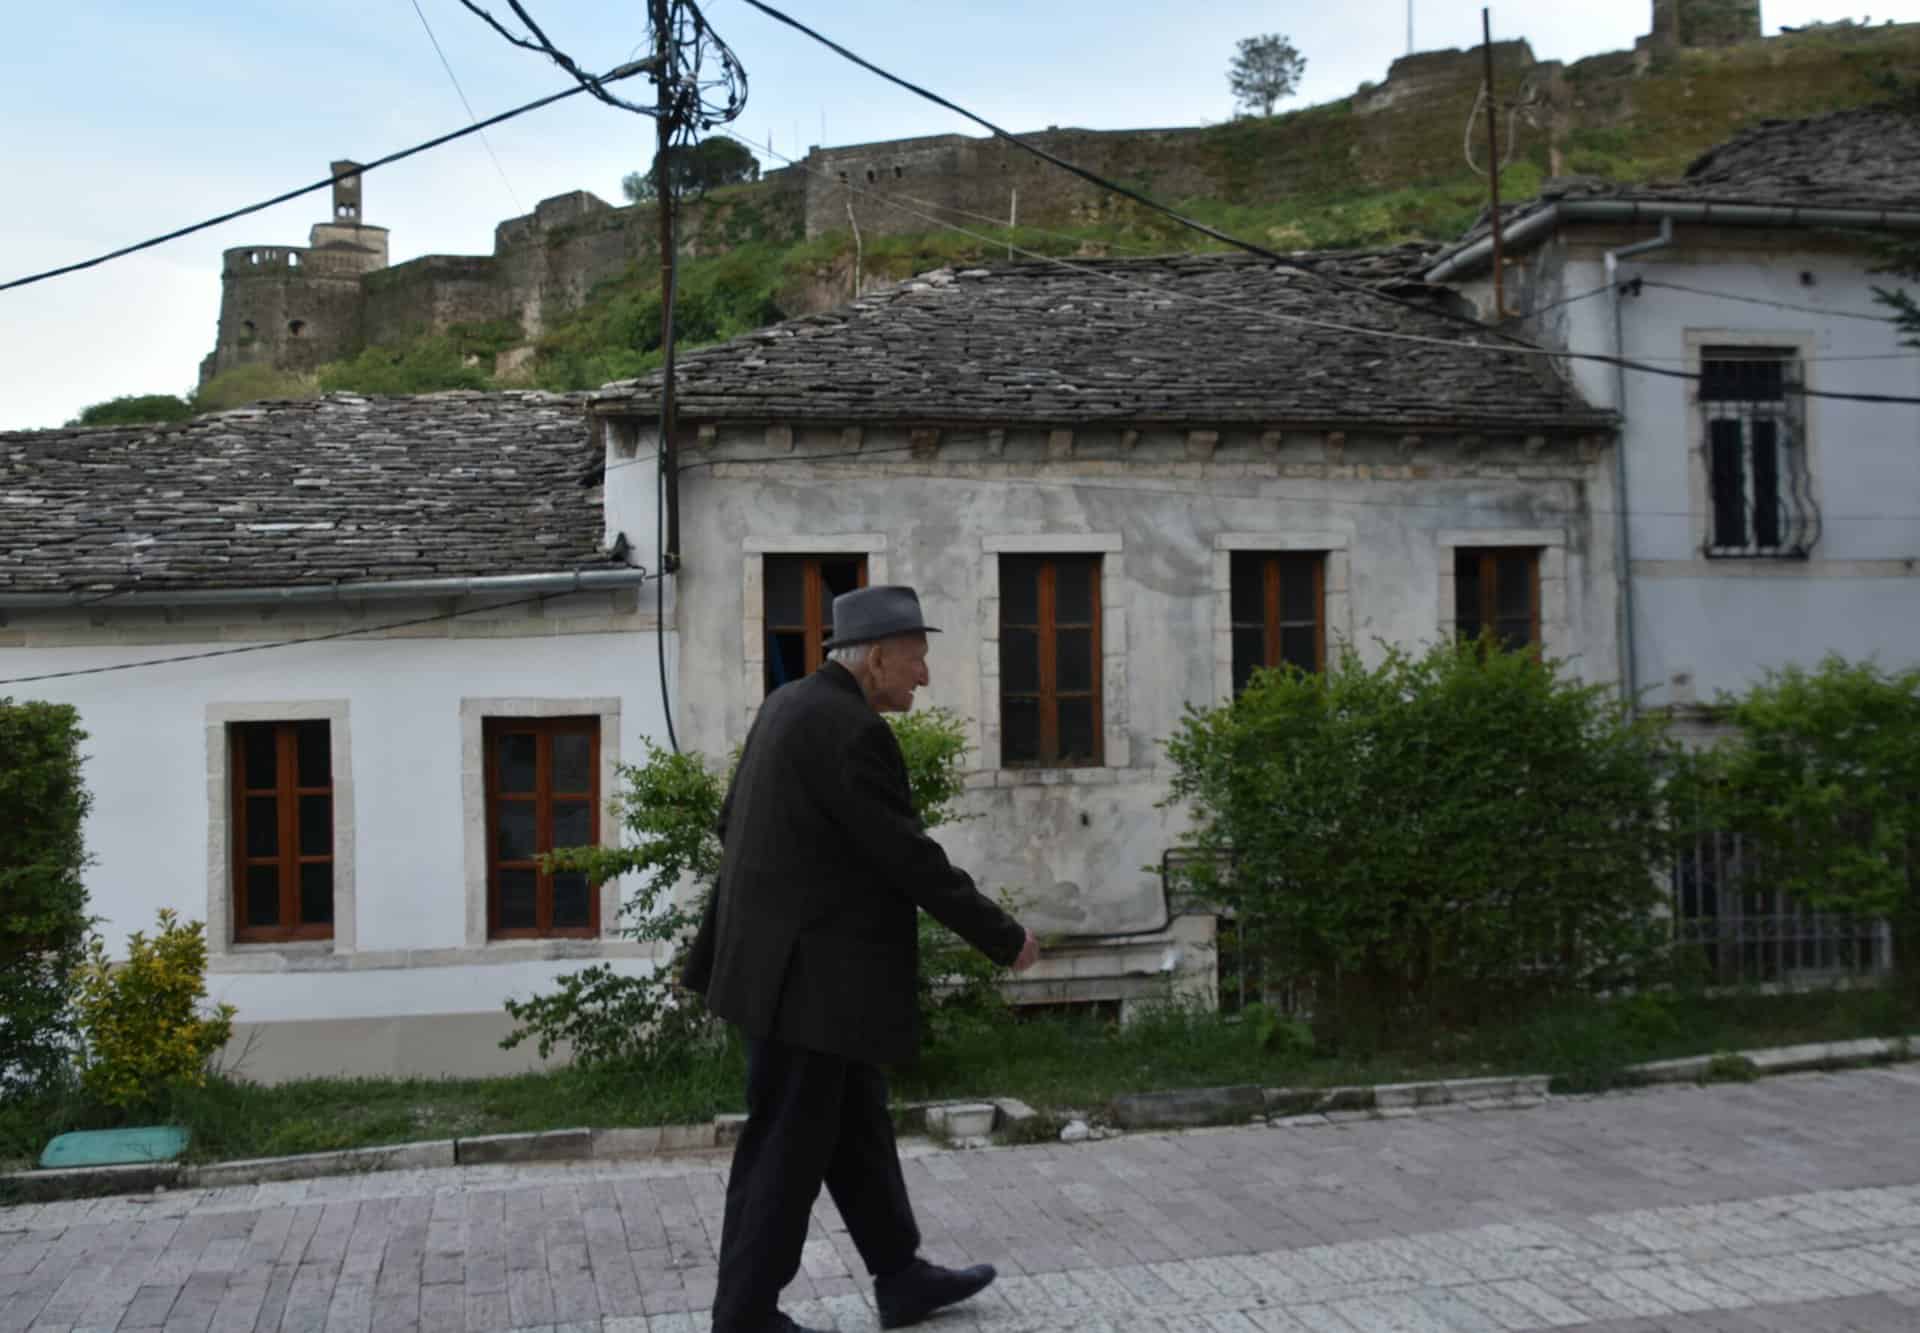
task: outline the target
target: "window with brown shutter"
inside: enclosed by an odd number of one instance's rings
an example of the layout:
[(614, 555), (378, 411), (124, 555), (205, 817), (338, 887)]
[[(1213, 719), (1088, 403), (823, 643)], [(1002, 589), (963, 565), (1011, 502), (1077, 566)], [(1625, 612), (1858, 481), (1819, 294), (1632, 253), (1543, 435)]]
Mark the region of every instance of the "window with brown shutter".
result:
[(1540, 616), (1539, 549), (1538, 548), (1458, 548), (1455, 553), (1456, 629), (1462, 638), (1477, 638), (1483, 631), (1492, 630), (1502, 645), (1510, 649), (1541, 644)]
[(334, 820), (330, 723), (324, 720), (234, 723), (228, 729), (233, 850), (234, 940), (241, 942), (331, 939), (333, 935), (334, 881)]
[(553, 850), (598, 844), (600, 718), (592, 716), (544, 719), (485, 718), (484, 723), (489, 938), (597, 937), (601, 927), (597, 888), (583, 872), (542, 870), (538, 858)]
[(832, 624), (831, 608), (834, 597), (867, 584), (867, 561), (865, 555), (766, 556), (763, 570), (764, 620), (767, 637), (763, 684), (765, 693), (817, 671), (826, 656), (825, 638)]
[(1055, 767), (1094, 766), (1103, 763), (1100, 557), (1002, 555), (1000, 561), (1001, 748), (1003, 766)]
[(1325, 553), (1276, 553), (1248, 551), (1232, 553), (1230, 569), (1230, 591), (1234, 694), (1240, 694), (1256, 669), (1291, 665), (1312, 673), (1326, 669), (1325, 605)]

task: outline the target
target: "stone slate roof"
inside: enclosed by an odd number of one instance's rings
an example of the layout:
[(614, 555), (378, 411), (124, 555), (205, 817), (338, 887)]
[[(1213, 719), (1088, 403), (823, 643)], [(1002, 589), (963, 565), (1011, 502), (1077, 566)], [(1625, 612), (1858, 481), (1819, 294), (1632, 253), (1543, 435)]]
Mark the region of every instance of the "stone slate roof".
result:
[[(1074, 269), (1041, 261), (927, 274), (821, 315), (793, 320), (682, 357), (677, 405), (685, 421), (1029, 425), (1307, 426), (1454, 429), (1608, 428), (1612, 417), (1589, 408), (1537, 359), (1480, 351), (1481, 334), (1434, 313), (1402, 306), (1252, 257), (1234, 255), (1076, 261)], [(1416, 296), (1440, 296), (1411, 280), (1434, 254), (1428, 246), (1387, 251), (1299, 257), (1316, 270)], [(658, 376), (608, 386), (591, 397), (600, 415), (657, 411)], [(1359, 332), (1287, 321), (1300, 320), (1421, 335), (1438, 343), (1391, 341)]]
[(1882, 106), (1842, 111), (1798, 121), (1766, 121), (1713, 148), (1690, 165), (1679, 187), (1689, 197), (1809, 204), (1854, 208), (1920, 208), (1920, 115)]
[(169, 426), (0, 433), (0, 594), (84, 590), (178, 590), (559, 572), (607, 564), (598, 494), (578, 482), (601, 454), (592, 446), (578, 395), (456, 392), (409, 398), (364, 398), (340, 393), (309, 401), (264, 403)]
[[(1697, 157), (1680, 180), (1623, 186), (1596, 176), (1551, 180), (1539, 197), (1502, 209), (1507, 226), (1560, 200), (1607, 199), (1644, 202), (1715, 203), (1877, 210), (1920, 211), (1920, 115), (1886, 105), (1845, 110), (1800, 120), (1765, 120)], [(1482, 239), (1491, 230), (1485, 214), (1451, 252)]]

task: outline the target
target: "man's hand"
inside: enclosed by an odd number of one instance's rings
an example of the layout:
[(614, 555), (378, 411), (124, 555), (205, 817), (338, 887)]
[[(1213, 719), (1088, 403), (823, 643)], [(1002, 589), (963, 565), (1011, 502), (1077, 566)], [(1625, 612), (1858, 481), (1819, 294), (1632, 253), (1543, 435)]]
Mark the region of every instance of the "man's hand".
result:
[(1030, 929), (1025, 934), (1025, 942), (1020, 953), (1011, 966), (1013, 971), (1022, 972), (1031, 968), (1040, 958), (1040, 942)]

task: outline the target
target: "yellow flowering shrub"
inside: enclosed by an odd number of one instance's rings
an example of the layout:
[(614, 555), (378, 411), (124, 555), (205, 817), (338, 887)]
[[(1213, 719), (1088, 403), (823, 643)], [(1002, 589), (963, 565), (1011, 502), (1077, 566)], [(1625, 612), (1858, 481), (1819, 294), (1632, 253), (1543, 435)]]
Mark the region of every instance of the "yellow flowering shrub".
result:
[(150, 938), (140, 931), (129, 936), (127, 962), (117, 966), (110, 963), (100, 937), (90, 939), (86, 958), (77, 971), (74, 1000), (84, 1041), (82, 1076), (87, 1093), (103, 1104), (129, 1108), (148, 1101), (165, 1087), (177, 1084), (204, 1085), (209, 1058), (230, 1037), (235, 1009), (226, 1003), (205, 1011), (206, 947), (202, 922), (181, 922), (171, 909), (160, 910), (158, 932)]

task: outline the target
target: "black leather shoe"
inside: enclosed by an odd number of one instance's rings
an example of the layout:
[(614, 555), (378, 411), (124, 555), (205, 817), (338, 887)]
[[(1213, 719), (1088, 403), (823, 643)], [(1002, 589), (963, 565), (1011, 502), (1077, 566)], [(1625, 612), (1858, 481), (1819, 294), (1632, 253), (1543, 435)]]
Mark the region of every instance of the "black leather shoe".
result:
[(782, 1312), (776, 1312), (774, 1320), (766, 1329), (765, 1333), (822, 1333), (822, 1331), (812, 1329), (800, 1324)]
[(876, 1281), (875, 1288), (881, 1328), (895, 1329), (918, 1323), (937, 1310), (972, 1297), (992, 1283), (998, 1276), (993, 1266), (984, 1264), (956, 1270), (945, 1268), (917, 1258), (907, 1269)]

